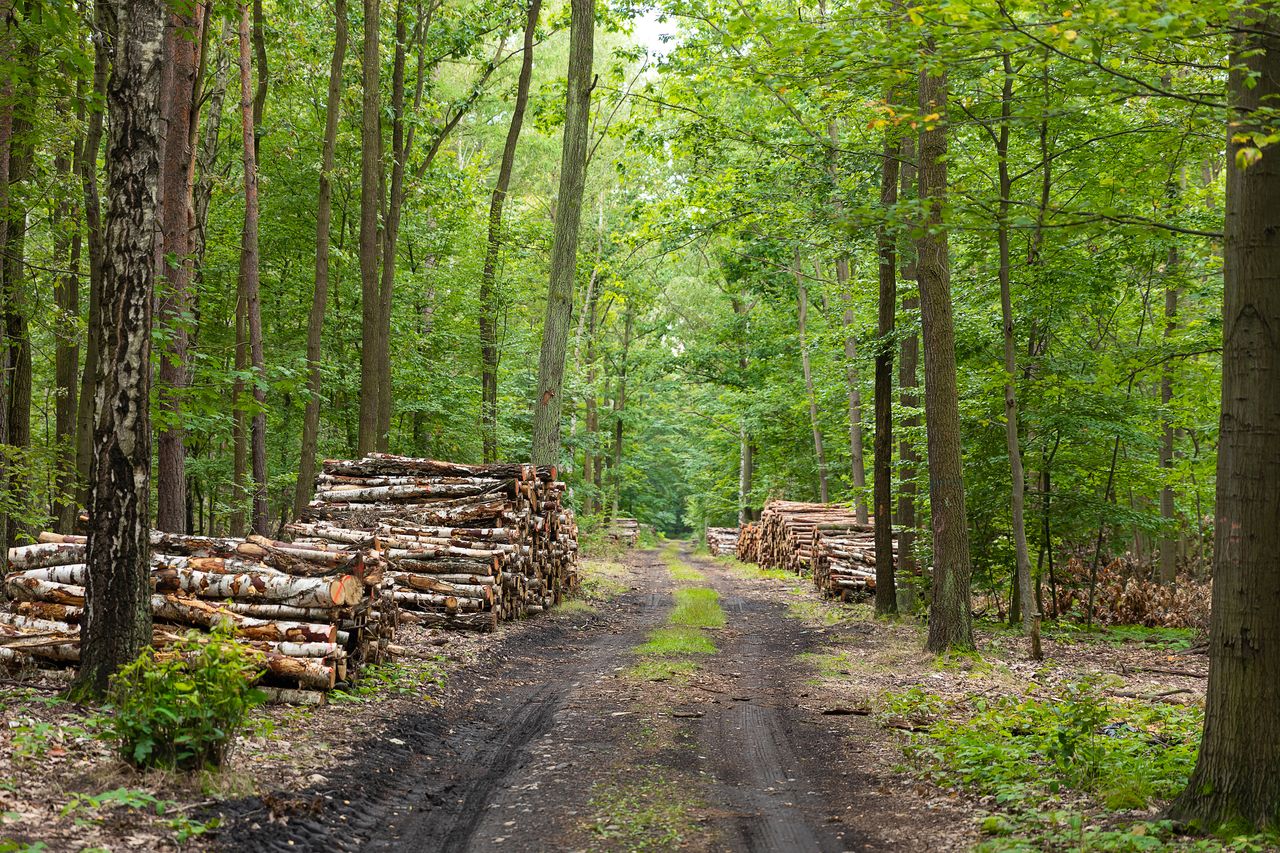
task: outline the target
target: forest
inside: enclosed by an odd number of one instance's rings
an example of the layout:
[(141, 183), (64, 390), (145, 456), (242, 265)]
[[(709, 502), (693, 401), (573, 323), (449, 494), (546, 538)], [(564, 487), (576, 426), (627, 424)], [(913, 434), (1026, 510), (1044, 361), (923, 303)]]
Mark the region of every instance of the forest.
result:
[[(935, 843), (957, 849), (1273, 849), (1280, 826), (1280, 290), (1272, 271), (1280, 262), (1280, 6), (1268, 0), (298, 0), (0, 0), (0, 509), (6, 613), (0, 615), (5, 715), (37, 714), (32, 689), (113, 734), (179, 682), (232, 694), (213, 746), (158, 763), (222, 764), (266, 697), (304, 707), (383, 688), (435, 739), (434, 704), (483, 731), (484, 712), (442, 698), (484, 654), (503, 662), (509, 700), (535, 671), (572, 707), (586, 669), (561, 669), (554, 626), (582, 615), (582, 643), (664, 694), (649, 711), (679, 720), (699, 671), (728, 696), (738, 670), (772, 671), (786, 702), (810, 696), (793, 667), (818, 666), (828, 709), (881, 746), (895, 738), (932, 790), (969, 790), (979, 834)], [(667, 767), (642, 794), (597, 779), (584, 849), (843, 849), (870, 821), (837, 840), (755, 800), (736, 804), (769, 824), (765, 846), (686, 823), (629, 823), (679, 772)], [(1056, 740), (1009, 761), (1063, 773), (1062, 812), (1030, 812), (1030, 778), (989, 787), (946, 736), (1017, 740), (985, 703), (1020, 696), (1029, 732), (1052, 716)], [(202, 806), (179, 848), (206, 832), (228, 849), (277, 849), (244, 829), (253, 813)], [(742, 650), (696, 666), (702, 643), (727, 651), (718, 631), (737, 618), (779, 649), (767, 666)], [(471, 849), (496, 822), (478, 819), (422, 849)], [(35, 771), (13, 734), (0, 753), (0, 777), (19, 781)], [(1129, 747), (1116, 727), (1150, 734), (1133, 759), (1160, 779), (1106, 763)], [(673, 602), (670, 626), (654, 628), (637, 589)], [(8, 834), (0, 818), (0, 850), (43, 850), (39, 834)], [(604, 645), (608, 624), (650, 639), (629, 652)], [(537, 850), (564, 827), (534, 825), (511, 844)], [(57, 836), (53, 844), (120, 845), (102, 820), (96, 837)], [(911, 657), (911, 682), (881, 682), (894, 667), (886, 648)], [(934, 841), (874, 836), (867, 849), (924, 849)], [(146, 747), (123, 760), (137, 771), (164, 739), (144, 726)], [(868, 643), (866, 679), (850, 664), (844, 643)], [(794, 637), (796, 612), (830, 635)], [(661, 814), (700, 814), (694, 793)], [(729, 610), (742, 595), (773, 617)], [(1097, 780), (1123, 776), (1126, 800)], [(155, 803), (102, 804), (132, 814)]]

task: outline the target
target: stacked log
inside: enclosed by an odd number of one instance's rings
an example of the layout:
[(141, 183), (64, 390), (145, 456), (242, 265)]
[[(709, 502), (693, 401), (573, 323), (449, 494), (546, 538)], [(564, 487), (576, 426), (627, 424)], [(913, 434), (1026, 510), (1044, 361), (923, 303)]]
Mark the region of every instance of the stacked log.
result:
[(740, 529), (736, 547), (736, 556), (740, 562), (758, 564), (760, 561), (760, 524), (756, 522), (751, 522)]
[[(234, 625), (238, 640), (262, 653), (267, 683), (325, 691), (355, 676), (355, 666), (384, 659), (390, 649), (397, 620), (395, 602), (381, 594), (387, 564), (378, 552), (352, 547), (305, 547), (255, 536), (247, 539), (188, 536), (152, 531), (151, 606), (154, 621), (153, 644), (163, 647), (193, 628), (207, 630), (222, 622)], [(37, 659), (76, 662), (79, 658), (79, 633), (84, 614), (87, 539), (82, 536), (41, 533), (36, 544), (9, 549), (10, 573), (4, 578), (11, 611), (0, 614), (0, 661), (25, 662)]]
[[(868, 531), (865, 525), (844, 525), (836, 523), (820, 525), (812, 532), (813, 576), (815, 586), (826, 595), (847, 599), (851, 595), (875, 590), (876, 580), (876, 553), (873, 531)], [(893, 544), (893, 560), (897, 563), (897, 540)]]
[(707, 527), (706, 532), (706, 541), (709, 552), (712, 556), (731, 555), (735, 553), (739, 537), (739, 528)]
[(842, 525), (847, 529), (874, 530), (870, 525), (857, 523), (853, 510), (841, 505), (774, 500), (765, 505), (760, 522), (758, 563), (764, 568), (784, 569), (800, 574), (812, 569), (814, 553), (814, 531), (821, 525)]
[(636, 519), (624, 517), (614, 518), (606, 534), (610, 540), (627, 548), (634, 548), (638, 543), (640, 526)]
[(488, 631), (501, 620), (523, 617), (549, 609), (577, 587), (577, 527), (572, 511), (562, 504), (565, 484), (555, 479), (555, 468), (509, 463), (470, 465), (373, 453), (360, 460), (326, 460), (317, 479), (316, 498), (302, 519), (285, 527), (298, 546), (320, 548), (334, 546), (374, 549), (388, 560), (385, 593), (405, 612), (404, 619), (432, 627)]

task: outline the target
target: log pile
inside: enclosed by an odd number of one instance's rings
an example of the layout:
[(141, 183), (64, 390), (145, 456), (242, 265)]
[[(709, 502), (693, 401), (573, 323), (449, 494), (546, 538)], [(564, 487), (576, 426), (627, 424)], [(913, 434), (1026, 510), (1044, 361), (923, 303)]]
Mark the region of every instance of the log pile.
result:
[(739, 528), (707, 527), (706, 532), (706, 541), (709, 552), (712, 556), (731, 555), (735, 552), (739, 538)]
[(738, 560), (745, 563), (759, 564), (760, 558), (760, 524), (756, 522), (751, 522), (740, 529), (736, 547), (736, 555)]
[(759, 528), (758, 564), (763, 568), (785, 569), (800, 574), (812, 568), (814, 553), (814, 531), (821, 526), (830, 525), (847, 530), (859, 529), (868, 532), (874, 530), (870, 525), (857, 523), (853, 510), (840, 505), (772, 500), (763, 508)]
[[(814, 583), (824, 594), (845, 599), (853, 594), (875, 590), (876, 580), (876, 553), (873, 531), (868, 531), (866, 525), (823, 524), (812, 532), (813, 574)], [(896, 536), (893, 545), (893, 560), (897, 563), (897, 543)]]
[[(324, 691), (355, 676), (356, 666), (387, 657), (397, 621), (396, 603), (382, 594), (387, 562), (377, 552), (356, 547), (305, 547), (255, 536), (247, 539), (186, 536), (153, 531), (151, 566), (153, 644), (167, 646), (192, 628), (206, 630), (223, 621), (235, 625), (238, 640), (262, 653), (268, 684)], [(79, 630), (84, 614), (86, 537), (42, 532), (36, 544), (9, 549), (10, 572), (4, 579), (11, 610), (0, 614), (0, 660), (21, 663), (50, 660), (75, 663), (79, 658)]]
[(405, 620), (432, 627), (488, 631), (500, 621), (546, 611), (577, 587), (577, 528), (572, 511), (561, 503), (566, 484), (556, 480), (554, 468), (520, 464), (469, 465), (373, 453), (360, 460), (326, 460), (317, 479), (316, 497), (303, 518), (285, 527), (297, 545), (308, 548), (347, 547), (376, 549), (388, 562), (384, 593), (398, 604)]
[(638, 543), (640, 525), (635, 519), (623, 517), (613, 519), (606, 535), (611, 541), (628, 548), (634, 548)]

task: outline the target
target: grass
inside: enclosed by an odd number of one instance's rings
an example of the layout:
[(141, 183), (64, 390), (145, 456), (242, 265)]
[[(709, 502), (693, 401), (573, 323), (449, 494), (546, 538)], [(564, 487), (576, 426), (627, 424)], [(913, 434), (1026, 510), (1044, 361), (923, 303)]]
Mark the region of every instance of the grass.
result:
[(788, 581), (794, 581), (796, 577), (795, 573), (784, 569), (765, 569), (755, 564), (745, 563), (728, 554), (713, 558), (720, 564), (743, 576), (754, 579), (764, 579)]
[(656, 682), (670, 681), (675, 682), (684, 682), (698, 670), (698, 663), (687, 660), (676, 660), (661, 658), (643, 660), (625, 671), (628, 676), (637, 680)]
[(587, 601), (582, 599), (571, 599), (563, 601), (556, 609), (556, 612), (561, 615), (586, 614), (593, 614), (597, 612), (597, 609)]
[(726, 616), (719, 604), (718, 594), (714, 589), (703, 587), (677, 589), (674, 594), (676, 605), (668, 619), (671, 624), (694, 628), (718, 628), (725, 626)]
[[(1119, 646), (1133, 644), (1138, 644), (1157, 649), (1184, 650), (1192, 647), (1198, 639), (1198, 631), (1188, 628), (1147, 627), (1138, 625), (1087, 626), (1067, 620), (1060, 620), (1055, 622), (1046, 622), (1042, 629), (1042, 636), (1046, 639), (1066, 643), (1099, 643)], [(999, 635), (1021, 635), (1021, 627), (993, 620), (979, 620), (978, 626)]]
[(607, 600), (627, 592), (629, 588), (627, 570), (621, 563), (612, 560), (589, 559), (582, 561), (582, 593), (585, 598), (597, 601)]
[(658, 628), (650, 633), (646, 642), (633, 650), (637, 654), (647, 656), (670, 656), (696, 654), (715, 654), (716, 645), (701, 631), (694, 628), (682, 627)]
[(637, 853), (671, 850), (683, 845), (698, 831), (693, 813), (700, 805), (689, 793), (686, 786), (656, 770), (642, 768), (637, 772), (629, 772), (626, 779), (597, 784), (593, 789), (590, 804), (592, 811), (589, 827), (596, 840), (596, 849), (633, 851)]
[(445, 686), (446, 675), (443, 668), (443, 656), (425, 660), (410, 660), (399, 662), (370, 665), (362, 668), (359, 681), (346, 689), (335, 689), (329, 693), (330, 701), (360, 703), (375, 702), (394, 695), (413, 696), (434, 702), (431, 691)]
[(662, 558), (667, 567), (669, 574), (673, 580), (679, 583), (705, 583), (705, 576), (701, 572), (684, 562), (677, 551), (676, 543), (669, 543), (662, 553)]
[(823, 626), (832, 626), (855, 619), (868, 620), (873, 618), (871, 606), (865, 603), (847, 604), (810, 598), (799, 598), (805, 591), (801, 588), (795, 588), (797, 597), (788, 602), (787, 613), (789, 617), (809, 624)]

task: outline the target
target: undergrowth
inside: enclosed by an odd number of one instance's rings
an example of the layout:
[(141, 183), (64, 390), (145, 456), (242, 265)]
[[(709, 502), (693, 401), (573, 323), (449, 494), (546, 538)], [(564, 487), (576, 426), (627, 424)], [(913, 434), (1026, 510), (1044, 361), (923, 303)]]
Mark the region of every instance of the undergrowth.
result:
[(723, 555), (713, 558), (720, 564), (743, 576), (754, 579), (766, 579), (788, 581), (794, 581), (796, 577), (795, 573), (784, 569), (765, 569), (756, 564), (745, 563), (730, 555)]
[[(903, 749), (916, 773), (943, 788), (966, 791), (996, 808), (981, 824), (986, 838), (979, 849), (995, 851), (1070, 850), (1149, 850), (1180, 849), (1224, 849), (1221, 843), (1177, 839), (1169, 822), (1143, 819), (1146, 810), (1180, 793), (1194, 766), (1203, 720), (1201, 709), (1169, 704), (1113, 701), (1101, 695), (1099, 679), (1089, 678), (1065, 685), (1054, 699), (971, 696), (963, 700), (947, 700), (917, 688), (880, 696), (877, 718), (901, 727), (915, 727)], [(1236, 839), (1228, 849), (1262, 849), (1257, 838)]]
[(581, 590), (584, 598), (599, 601), (606, 600), (627, 592), (629, 586), (627, 582), (628, 573), (625, 567), (618, 561), (598, 559), (583, 560), (581, 567)]
[(443, 667), (444, 657), (438, 656), (432, 658), (370, 665), (362, 668), (360, 679), (349, 687), (330, 691), (330, 700), (334, 702), (349, 702), (358, 703), (373, 702), (393, 696), (412, 696), (434, 702), (431, 692), (445, 686), (446, 675)]

